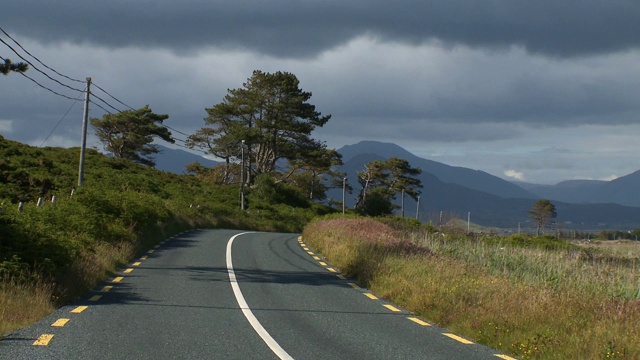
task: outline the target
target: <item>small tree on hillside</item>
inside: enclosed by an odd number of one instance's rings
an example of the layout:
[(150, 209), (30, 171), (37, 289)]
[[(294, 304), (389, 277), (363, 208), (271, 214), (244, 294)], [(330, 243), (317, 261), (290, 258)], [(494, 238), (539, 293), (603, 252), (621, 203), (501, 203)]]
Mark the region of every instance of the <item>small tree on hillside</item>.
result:
[(543, 199), (535, 202), (532, 207), (528, 212), (529, 214), (529, 218), (533, 220), (537, 227), (537, 236), (540, 236), (540, 231), (544, 229), (549, 221), (557, 216), (556, 207), (548, 200)]
[(154, 114), (148, 105), (140, 109), (123, 111), (117, 114), (105, 114), (102, 119), (94, 118), (91, 119), (91, 125), (95, 128), (96, 134), (100, 140), (105, 146), (105, 150), (109, 151), (117, 158), (127, 159), (133, 161), (149, 166), (155, 166), (155, 161), (147, 155), (158, 153), (159, 151), (155, 146), (150, 145), (155, 138), (159, 138), (170, 143), (174, 143), (169, 130), (160, 124), (170, 116), (163, 114)]

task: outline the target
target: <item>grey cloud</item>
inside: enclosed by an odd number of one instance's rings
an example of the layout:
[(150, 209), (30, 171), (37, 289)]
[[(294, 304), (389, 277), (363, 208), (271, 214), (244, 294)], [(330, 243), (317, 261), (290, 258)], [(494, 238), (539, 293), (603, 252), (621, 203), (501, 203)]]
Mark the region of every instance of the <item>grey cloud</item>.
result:
[(435, 40), (452, 45), (460, 44), (473, 47), (508, 48), (515, 45), (524, 47), (530, 52), (562, 57), (622, 51), (640, 46), (640, 3), (634, 0), (537, 0), (454, 1), (446, 0), (412, 1), (406, 0), (390, 2), (381, 0), (355, 1), (322, 0), (314, 1), (207, 1), (203, 0), (169, 1), (127, 1), (123, 0), (94, 2), (71, 0), (54, 2), (34, 0), (4, 3), (0, 23), (8, 31), (39, 39), (43, 42), (63, 42), (90, 43), (113, 47), (169, 48), (178, 52), (194, 50), (206, 46), (246, 49), (280, 57), (310, 57), (345, 43), (354, 37), (369, 34), (385, 40), (418, 43)]

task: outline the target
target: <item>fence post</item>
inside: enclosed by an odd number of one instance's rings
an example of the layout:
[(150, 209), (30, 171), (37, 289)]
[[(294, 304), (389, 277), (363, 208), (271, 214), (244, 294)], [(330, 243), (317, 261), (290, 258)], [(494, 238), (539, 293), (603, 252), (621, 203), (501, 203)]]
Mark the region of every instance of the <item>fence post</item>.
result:
[(55, 204), (56, 200), (56, 196), (54, 195), (53, 195), (51, 200), (52, 204)]
[(19, 202), (18, 211), (21, 212), (23, 211), (24, 204), (23, 202)]
[(40, 197), (37, 202), (37, 207), (40, 207), (42, 205), (43, 199)]

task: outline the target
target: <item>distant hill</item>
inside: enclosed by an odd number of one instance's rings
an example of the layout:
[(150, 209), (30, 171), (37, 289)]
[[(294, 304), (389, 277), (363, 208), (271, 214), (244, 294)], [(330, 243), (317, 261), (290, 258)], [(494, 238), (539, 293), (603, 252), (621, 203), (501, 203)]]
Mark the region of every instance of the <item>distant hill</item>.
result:
[[(414, 167), (419, 167), (423, 172), (433, 174), (442, 182), (456, 184), (472, 189), (495, 195), (504, 198), (526, 198), (533, 199), (538, 197), (526, 190), (510, 182), (482, 171), (448, 165), (438, 162), (418, 157), (399, 146), (394, 144), (372, 141), (363, 141), (353, 145), (345, 146), (337, 151), (343, 156), (343, 161), (348, 172), (355, 175), (355, 172), (363, 169), (362, 155), (373, 160), (377, 157), (381, 159), (387, 159), (391, 157), (397, 157), (407, 160)], [(355, 156), (361, 157), (356, 162), (352, 161)]]
[[(607, 181), (587, 180), (567, 180), (554, 185), (544, 185), (515, 182), (515, 184), (542, 198), (552, 200), (578, 204), (592, 203), (590, 199)], [(611, 201), (602, 201), (605, 202), (613, 202)]]
[(564, 181), (555, 185), (542, 185), (522, 183), (516, 182), (515, 184), (542, 198), (559, 201), (580, 204), (613, 203), (628, 206), (640, 207), (640, 170), (633, 173), (610, 181), (578, 180)]
[(156, 169), (178, 174), (184, 174), (185, 166), (190, 163), (197, 162), (205, 166), (210, 167), (217, 165), (219, 162), (207, 159), (202, 156), (187, 151), (176, 149), (171, 149), (161, 145), (156, 145), (160, 151), (160, 153), (153, 156), (156, 162)]
[(640, 206), (640, 171), (635, 172), (630, 174), (605, 183), (593, 192), (588, 199), (590, 203), (615, 203), (630, 206)]
[[(441, 212), (448, 218), (452, 216), (465, 220), (470, 212), (472, 222), (487, 226), (516, 229), (520, 223), (523, 229), (529, 228), (528, 211), (536, 200), (544, 196), (534, 193), (533, 189), (539, 190), (545, 186), (530, 184), (523, 184), (519, 186), (484, 172), (460, 167), (455, 167), (418, 157), (394, 144), (369, 141), (365, 141), (357, 144), (346, 146), (338, 150), (343, 156), (344, 165), (339, 170), (346, 173), (349, 183), (354, 189), (354, 194), (347, 196), (346, 206), (353, 207), (359, 186), (356, 180), (356, 173), (364, 168), (365, 163), (378, 159), (382, 160), (392, 157), (407, 159), (412, 166), (421, 168), (423, 172), (419, 177), (424, 187), (421, 194), (419, 214), (422, 221), (436, 222)], [(640, 227), (640, 208), (624, 206), (617, 204), (572, 204), (567, 201), (554, 201), (558, 212), (557, 222), (566, 230), (573, 229), (634, 229)], [(590, 186), (605, 185), (598, 182), (589, 182), (573, 181), (556, 185), (558, 189), (572, 190), (583, 187), (587, 193)], [(417, 204), (411, 199), (405, 198), (405, 217), (415, 217)], [(341, 190), (333, 190), (328, 193), (331, 198), (341, 200)]]
[[(528, 227), (528, 211), (536, 200), (542, 198), (553, 200), (558, 212), (557, 222), (565, 229), (634, 229), (640, 227), (640, 192), (634, 190), (640, 188), (640, 171), (610, 182), (602, 181), (572, 180), (553, 185), (542, 185), (510, 182), (482, 171), (448, 165), (416, 156), (396, 144), (371, 141), (364, 141), (353, 145), (345, 146), (337, 151), (342, 154), (344, 165), (338, 169), (345, 172), (350, 185), (354, 188), (354, 193), (346, 197), (346, 205), (352, 209), (359, 186), (356, 179), (356, 173), (364, 168), (365, 164), (373, 160), (394, 157), (406, 159), (412, 166), (421, 168), (423, 172), (419, 177), (423, 185), (419, 213), (421, 220), (436, 222), (442, 212), (447, 219), (453, 216), (465, 219), (470, 211), (472, 222), (487, 226), (516, 229), (519, 223), (524, 230)], [(161, 147), (161, 153), (156, 155), (157, 169), (180, 174), (188, 163), (197, 161), (206, 166), (213, 166), (219, 163), (189, 152)], [(411, 199), (405, 198), (405, 217), (415, 217), (417, 204)], [(342, 201), (341, 189), (334, 189), (328, 192), (329, 198)]]

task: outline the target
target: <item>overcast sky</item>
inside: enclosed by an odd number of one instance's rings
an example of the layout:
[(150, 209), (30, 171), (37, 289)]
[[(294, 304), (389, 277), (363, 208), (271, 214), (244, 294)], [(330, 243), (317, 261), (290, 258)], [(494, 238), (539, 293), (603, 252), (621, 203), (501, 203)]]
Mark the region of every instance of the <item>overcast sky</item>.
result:
[[(45, 1), (23, 0), (2, 4), (0, 27), (42, 63), (73, 79), (92, 78), (94, 83), (122, 102), (137, 109), (149, 104), (154, 112), (171, 116), (164, 124), (189, 135), (204, 125), (205, 109), (221, 102), (228, 88), (240, 88), (254, 70), (291, 72), (299, 78), (301, 89), (314, 93), (310, 101), (323, 115), (332, 114), (331, 121), (314, 135), (334, 149), (364, 140), (390, 141), (422, 157), (448, 164), (482, 170), (504, 178), (547, 184), (572, 179), (612, 179), (640, 169), (640, 0), (427, 0), (415, 1), (254, 0), (234, 1), (186, 0), (87, 1), (73, 0)], [(55, 95), (17, 73), (0, 77), (0, 133), (7, 138), (38, 146), (80, 146), (82, 102)], [(26, 54), (13, 40), (0, 32), (0, 38), (45, 73), (71, 88), (84, 89), (84, 84), (59, 76)], [(45, 87), (72, 98), (82, 98), (81, 93), (58, 84), (32, 68), (26, 74)], [(91, 92), (122, 111), (126, 107), (94, 86)], [(8, 46), (0, 42), (0, 57), (22, 61)], [(92, 104), (89, 116), (100, 117), (106, 112)], [(95, 138), (90, 139), (89, 146), (101, 147)], [(107, 110), (114, 110), (94, 99)]]

